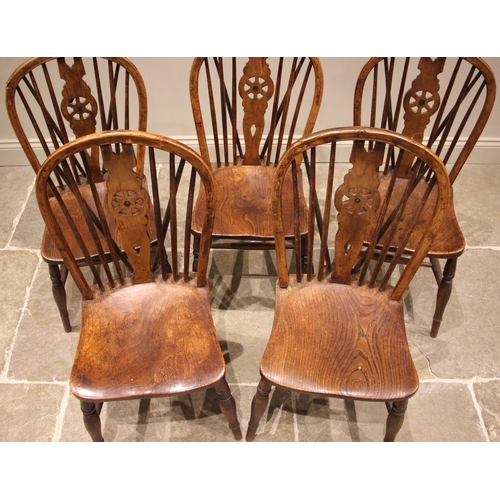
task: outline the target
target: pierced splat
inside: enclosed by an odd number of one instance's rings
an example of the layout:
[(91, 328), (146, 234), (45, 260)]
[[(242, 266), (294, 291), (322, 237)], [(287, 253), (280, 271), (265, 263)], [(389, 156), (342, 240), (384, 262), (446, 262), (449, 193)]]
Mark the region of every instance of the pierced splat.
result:
[(266, 61), (267, 58), (252, 58), (251, 56), (243, 71), (243, 76), (239, 83), (239, 93), (242, 98), (242, 102), (244, 111), (243, 126), (243, 132), (245, 140), (246, 150), (244, 156), (244, 163), (248, 165), (260, 165), (261, 161), (259, 151), (260, 142), (263, 134), (265, 124), (264, 115), (274, 91), (274, 84), (271, 78), (270, 68)]
[(385, 147), (383, 143), (375, 143), (374, 149), (366, 152), (363, 141), (355, 141), (350, 159), (353, 167), (344, 178), (344, 182), (336, 191), (334, 201), (338, 214), (339, 228), (336, 235), (335, 246), (335, 267), (331, 278), (334, 283), (351, 283), (351, 270), (362, 247), (364, 230), (370, 222), (372, 214), (376, 212), (380, 204), (379, 181), (377, 170), (382, 163)]
[[(440, 97), (439, 92), (440, 86), (438, 76), (444, 69), (446, 58), (439, 58), (433, 59), (426, 57), (420, 59), (418, 66), (420, 73), (413, 81), (410, 90), (404, 95), (403, 106), (405, 111), (404, 118), (404, 127), (402, 134), (410, 137), (422, 143), (425, 130), (432, 116), (438, 110), (440, 103)], [(414, 157), (406, 153), (403, 157), (399, 176), (405, 178), (409, 177)]]
[(153, 281), (153, 275), (150, 268), (150, 239), (147, 229), (150, 200), (148, 193), (143, 189), (141, 180), (134, 171), (136, 164), (136, 158), (132, 145), (123, 144), (123, 150), (118, 154), (113, 152), (110, 146), (102, 146), (102, 153), (104, 165), (109, 172), (109, 176), (106, 184), (108, 191), (106, 197), (106, 204), (108, 212), (115, 220), (123, 241), (123, 245), (134, 272), (134, 283), (144, 283)]
[[(93, 96), (90, 88), (83, 78), (86, 72), (81, 58), (75, 57), (73, 66), (69, 66), (62, 57), (57, 59), (60, 77), (66, 82), (62, 90), (63, 99), (61, 103), (61, 111), (64, 117), (69, 123), (72, 130), (77, 138), (96, 132), (96, 119), (98, 108), (96, 100)], [(87, 153), (89, 164), (94, 174), (96, 180), (102, 180), (99, 167), (99, 149), (93, 148), (90, 154)]]

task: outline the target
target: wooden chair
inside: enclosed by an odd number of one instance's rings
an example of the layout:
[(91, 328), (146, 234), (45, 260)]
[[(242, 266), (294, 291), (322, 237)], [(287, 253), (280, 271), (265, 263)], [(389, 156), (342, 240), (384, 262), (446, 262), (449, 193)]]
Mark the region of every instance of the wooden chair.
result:
[[(242, 438), (236, 414), (235, 403), (225, 378), (225, 364), (212, 319), (207, 272), (214, 213), (214, 180), (210, 169), (197, 153), (176, 141), (146, 132), (118, 131), (101, 132), (82, 137), (60, 147), (44, 163), (37, 176), (36, 193), (41, 213), (58, 249), (82, 296), (82, 315), (80, 335), (70, 379), (71, 392), (80, 400), (85, 425), (93, 441), (103, 441), (99, 413), (103, 401), (172, 396), (214, 386), (223, 412), (236, 439)], [(198, 273), (190, 273), (190, 228), (195, 185), (199, 176), (204, 187), (207, 200), (201, 240)], [(71, 174), (71, 160), (80, 155), (91, 197), (85, 199)], [(95, 181), (87, 152), (94, 148), (100, 149), (107, 174), (105, 182)], [(136, 174), (140, 166), (136, 156), (140, 146), (147, 149), (147, 174), (151, 182), (151, 195), (143, 186), (142, 178)], [(64, 189), (57, 187), (58, 176), (69, 179)], [(85, 263), (72, 252), (77, 245)], [(152, 236), (160, 235), (156, 245), (151, 245)], [(110, 249), (111, 263), (105, 254), (104, 247)], [(183, 172), (189, 173), (183, 185)]]
[[(493, 73), (487, 64), (480, 58), (460, 58), (450, 61), (445, 58), (371, 58), (362, 70), (357, 81), (354, 99), (354, 125), (369, 125), (399, 132), (423, 143), (437, 154), (448, 168), (451, 186), (453, 184), (471, 153), (486, 124), (495, 100), (496, 85)], [(465, 250), (465, 239), (457, 221), (454, 209), (451, 205), (441, 232), (431, 245), (425, 267), (431, 267), (438, 285), (436, 305), (431, 330), (431, 337), (437, 336), (445, 308), (450, 297), (458, 258)], [(400, 171), (396, 189), (402, 192), (405, 188), (411, 162)], [(440, 264), (441, 258), (447, 260), (442, 273)], [(390, 177), (386, 177), (384, 182), (389, 182)]]
[[(445, 217), (450, 201), (449, 181), (444, 165), (432, 152), (416, 141), (390, 131), (372, 128), (350, 127), (317, 132), (298, 141), (285, 154), (278, 165), (272, 192), (278, 271), (274, 324), (260, 366), (261, 379), (253, 400), (246, 441), (253, 440), (273, 385), (294, 391), (344, 399), (386, 402), (389, 410), (385, 440), (393, 441), (402, 424), (408, 400), (418, 390), (419, 380), (410, 353), (405, 331), (403, 295), (425, 256)], [(323, 225), (318, 229), (312, 216), (308, 222), (307, 252), (309, 269), (303, 274), (299, 265), (294, 274), (289, 274), (282, 223), (284, 178), (289, 170), (295, 176), (296, 158), (306, 153), (310, 181), (309, 212), (314, 213), (317, 205), (323, 213)], [(396, 174), (387, 185), (378, 170), (387, 158), (394, 158), (394, 172), (398, 173), (410, 156), (413, 162), (408, 187), (430, 171), (433, 175), (423, 196), (420, 212), (412, 211), (411, 198), (417, 194), (412, 188), (400, 193), (395, 187)], [(353, 167), (343, 178), (343, 184), (335, 173), (336, 155), (339, 143), (354, 140), (350, 161)], [(328, 146), (326, 163), (317, 162), (316, 155), (321, 146)], [(377, 229), (370, 245), (364, 247), (365, 233), (373, 226)], [(416, 246), (410, 259), (405, 259), (403, 253), (409, 239)], [(324, 200), (312, 195), (321, 184)], [(296, 232), (296, 246), (300, 246), (301, 236)], [(336, 232), (333, 222), (335, 214), (338, 223)], [(407, 227), (420, 229), (412, 234)], [(313, 275), (313, 259), (318, 273)]]
[[(147, 99), (145, 86), (139, 71), (127, 58), (77, 58), (32, 58), (23, 63), (12, 75), (7, 83), (6, 96), (6, 106), (13, 129), (35, 173), (39, 171), (44, 159), (68, 141), (97, 131), (123, 128), (145, 130), (147, 121)], [(41, 255), (48, 264), (54, 298), (59, 310), (65, 331), (71, 331), (71, 323), (67, 311), (65, 284), (67, 273), (60, 255), (50, 235), (45, 231), (41, 247)], [(99, 165), (99, 151), (95, 149), (87, 153), (96, 182), (103, 182), (104, 177)], [(71, 174), (79, 185), (86, 186), (86, 174), (75, 160)], [(59, 178), (60, 186), (64, 185), (64, 180)], [(141, 158), (143, 153), (138, 151)]]
[[(323, 75), (320, 61), (316, 58), (259, 58), (251, 57), (247, 60), (216, 58), (194, 58), (190, 76), (190, 96), (201, 156), (212, 165), (216, 182), (216, 207), (213, 240), (213, 248), (274, 249), (273, 232), (269, 201), (274, 169), (280, 157), (295, 139), (312, 132), (320, 107), (323, 89)], [(197, 256), (205, 198), (202, 190), (195, 206), (193, 218), (194, 249), (195, 255), (194, 264), (196, 269)], [(287, 239), (293, 237), (292, 218), (288, 211), (284, 214)], [(306, 210), (306, 205), (300, 189), (301, 210)], [(307, 231), (304, 225), (300, 231), (304, 236)]]

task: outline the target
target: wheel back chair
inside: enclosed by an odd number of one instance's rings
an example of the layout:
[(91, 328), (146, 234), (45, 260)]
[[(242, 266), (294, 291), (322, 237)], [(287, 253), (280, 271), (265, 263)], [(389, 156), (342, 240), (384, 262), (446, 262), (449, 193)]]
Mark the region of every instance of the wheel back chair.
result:
[[(448, 168), (452, 186), (471, 153), (487, 122), (495, 100), (496, 85), (493, 73), (487, 64), (480, 58), (460, 58), (452, 60), (445, 58), (371, 58), (359, 74), (354, 97), (354, 125), (366, 125), (383, 128), (399, 132), (421, 142), (434, 151)], [(449, 208), (442, 230), (430, 247), (424, 266), (432, 268), (438, 287), (436, 305), (430, 335), (436, 338), (450, 296), (458, 258), (465, 250), (465, 239), (458, 223), (453, 204)], [(411, 162), (409, 158), (407, 165), (400, 169), (395, 189), (401, 192), (405, 191), (410, 173)], [(421, 193), (425, 192), (427, 179), (422, 178), (422, 184), (414, 187)], [(442, 273), (440, 259), (447, 260)], [(383, 182), (391, 182), (391, 176), (385, 176)], [(408, 246), (405, 251), (412, 252), (415, 248)], [(416, 207), (420, 202), (415, 198)], [(391, 168), (389, 163), (383, 168)]]
[[(212, 248), (262, 249), (274, 249), (274, 236), (270, 208), (270, 194), (274, 171), (280, 157), (295, 139), (312, 132), (320, 107), (323, 89), (323, 75), (320, 61), (316, 58), (259, 58), (251, 57), (247, 60), (236, 58), (195, 58), (192, 64), (190, 79), (190, 96), (201, 156), (213, 166), (217, 197)], [(204, 194), (201, 190), (195, 206), (193, 218), (194, 249), (196, 266), (202, 215), (204, 211)], [(293, 239), (292, 213), (285, 210), (286, 239)], [(300, 210), (307, 210), (303, 195), (300, 188)], [(305, 236), (307, 231), (304, 225), (300, 232)], [(287, 179), (287, 187), (292, 183)]]
[[(103, 401), (150, 398), (177, 395), (214, 386), (223, 412), (236, 439), (242, 438), (236, 414), (235, 403), (225, 378), (225, 363), (212, 319), (207, 272), (214, 215), (214, 179), (209, 167), (196, 152), (174, 140), (146, 132), (116, 130), (87, 135), (61, 146), (45, 162), (36, 177), (36, 197), (47, 228), (82, 296), (82, 313), (80, 335), (70, 379), (71, 392), (80, 400), (85, 426), (93, 441), (103, 441), (99, 414)], [(198, 176), (207, 194), (197, 273), (190, 272), (191, 219), (194, 194)], [(72, 161), (77, 155), (85, 174), (90, 195), (83, 195), (72, 174)], [(87, 151), (99, 149), (107, 175), (105, 183), (97, 171), (97, 181)], [(147, 150), (146, 172), (151, 184), (150, 195), (144, 187), (143, 179), (137, 172), (145, 166), (136, 159), (139, 148)], [(64, 188), (58, 186), (59, 177), (66, 180)], [(155, 244), (151, 243), (154, 230)]]
[[(387, 130), (358, 127), (348, 127), (317, 132), (296, 142), (283, 156), (278, 166), (272, 190), (272, 203), (278, 270), (274, 323), (260, 366), (261, 379), (253, 399), (246, 440), (253, 441), (273, 385), (297, 392), (344, 399), (386, 402), (389, 411), (384, 441), (393, 441), (402, 424), (408, 400), (418, 390), (418, 375), (412, 360), (405, 330), (403, 295), (425, 256), (445, 217), (450, 201), (449, 179), (443, 164), (435, 154), (415, 140)], [(303, 156), (310, 172), (308, 211), (313, 214), (320, 207), (323, 223), (320, 229), (311, 216), (308, 221), (307, 248), (307, 272), (303, 274), (299, 265), (292, 275), (288, 268), (283, 225), (284, 197), (284, 179), (290, 170), (295, 178), (297, 159)], [(396, 174), (411, 160), (410, 178), (404, 193), (394, 188), (397, 175), (391, 175), (388, 183), (384, 182), (385, 173), (378, 171), (388, 157)], [(354, 141), (350, 159), (352, 167), (343, 178), (335, 172), (338, 145), (346, 141)], [(418, 212), (413, 210), (411, 199), (420, 193), (409, 188), (415, 180), (429, 170), (432, 174)], [(329, 159), (324, 163), (315, 160), (320, 147), (326, 147)], [(409, 240), (416, 250), (409, 259), (401, 258)], [(300, 254), (300, 232), (296, 230), (296, 253)], [(364, 245), (368, 231), (374, 228), (369, 245)], [(321, 184), (317, 197), (312, 195)], [(313, 261), (318, 273), (313, 275)], [(296, 219), (302, 216), (296, 211)], [(300, 227), (298, 219), (294, 227)]]
[[(35, 173), (39, 171), (44, 159), (68, 141), (100, 130), (121, 129), (131, 129), (146, 130), (147, 118), (147, 99), (145, 86), (139, 71), (127, 58), (77, 58), (32, 58), (23, 63), (12, 75), (7, 83), (6, 96), (6, 106), (13, 129)], [(50, 234), (45, 231), (41, 246), (41, 255), (48, 264), (53, 293), (66, 333), (72, 330), (67, 308), (65, 286), (67, 270)], [(99, 150), (95, 148), (87, 152), (88, 161), (99, 191), (107, 173), (100, 170)], [(80, 186), (84, 196), (90, 195), (86, 180), (86, 174), (78, 159), (73, 159), (71, 171), (67, 173)], [(77, 201), (69, 197), (66, 201), (70, 210)], [(58, 182), (61, 189), (66, 185), (67, 179), (61, 177)], [(143, 152), (141, 147), (138, 152), (138, 161), (142, 164)], [(74, 257), (83, 263), (82, 254)]]

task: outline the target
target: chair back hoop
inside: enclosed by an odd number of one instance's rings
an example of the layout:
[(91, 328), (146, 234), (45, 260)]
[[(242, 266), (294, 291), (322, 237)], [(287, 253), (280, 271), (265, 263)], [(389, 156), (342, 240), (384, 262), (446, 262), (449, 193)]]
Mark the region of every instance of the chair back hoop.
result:
[(190, 75), (190, 93), (193, 114), (202, 158), (218, 167), (241, 164), (246, 165), (276, 165), (280, 157), (295, 139), (312, 132), (318, 114), (323, 92), (323, 73), (319, 58), (250, 58), (246, 59), (234, 58), (194, 58)]
[[(141, 75), (133, 63), (125, 58), (107, 57), (97, 58), (65, 57), (30, 58), (17, 68), (7, 82), (6, 95), (6, 105), (9, 118), (15, 133), (33, 169), (38, 172), (43, 161), (54, 151), (69, 141), (95, 132), (116, 129), (147, 130), (147, 99), (146, 88)], [(98, 150), (92, 150), (86, 153), (95, 177), (99, 175), (99, 165)], [(81, 163), (73, 159), (72, 164), (73, 175), (77, 183), (84, 174)], [(142, 174), (144, 151), (141, 145), (137, 150), (138, 174)]]
[[(296, 266), (297, 281), (328, 278), (331, 282), (364, 285), (384, 291), (388, 290), (392, 299), (399, 300), (417, 271), (441, 225), (450, 200), (450, 182), (444, 165), (437, 155), (417, 141), (392, 131), (366, 127), (342, 127), (316, 132), (296, 142), (283, 156), (277, 168), (272, 189), (272, 206), (280, 287), (289, 287), (289, 277), (282, 217), (283, 207), (281, 202), (285, 176), (291, 168), (294, 177), (296, 157), (303, 156), (309, 182), (309, 211), (307, 248), (308, 270), (304, 278), (299, 265)], [(399, 169), (404, 165), (408, 156), (412, 157), (413, 165), (409, 185), (400, 199), (391, 198)], [(352, 167), (342, 178), (335, 170), (338, 145), (348, 141), (353, 142), (350, 159)], [(380, 167), (389, 155), (396, 157), (394, 175), (382, 173)], [(409, 259), (404, 251), (414, 231), (418, 236), (413, 253)], [(385, 193), (378, 192), (382, 175), (390, 175), (389, 187)], [(299, 233), (295, 234), (296, 262), (301, 260), (301, 239)], [(396, 284), (392, 285), (390, 280), (395, 268), (404, 267)], [(428, 227), (420, 227), (422, 210), (430, 214)], [(329, 150), (329, 157), (324, 163), (316, 159), (320, 146), (325, 154)], [(432, 172), (432, 180), (422, 182), (421, 171)], [(365, 234), (369, 227), (375, 227), (375, 234)], [(313, 260), (317, 270), (317, 275), (313, 275)], [(337, 231), (329, 230), (337, 224)], [(296, 211), (297, 220), (301, 215)], [(332, 259), (329, 254), (333, 247)], [(370, 264), (375, 257), (376, 263)], [(419, 201), (411, 204), (418, 197)], [(425, 190), (423, 198), (421, 189)]]
[[(494, 104), (496, 92), (496, 81), (491, 69), (482, 58), (423, 58), (371, 58), (362, 69), (356, 85), (354, 99), (354, 125), (385, 128), (401, 133), (421, 142), (436, 153), (448, 167), (451, 185), (470, 155), (487, 122)], [(400, 171), (400, 177), (408, 177), (411, 160)]]
[[(208, 261), (214, 217), (214, 184), (213, 175), (209, 167), (196, 152), (179, 142), (163, 136), (142, 131), (116, 130), (87, 135), (65, 144), (51, 154), (41, 167), (36, 179), (36, 195), (41, 213), (64, 261), (85, 299), (91, 299), (98, 288), (99, 293), (119, 285), (144, 283), (159, 279), (186, 282), (196, 278), (197, 286), (206, 287)], [(190, 273), (191, 217), (197, 177), (199, 177), (208, 197), (201, 240), (198, 273)], [(103, 162), (104, 182), (95, 182), (85, 153), (91, 148), (98, 148)], [(81, 156), (81, 162), (86, 174), (86, 185), (78, 186), (71, 177), (68, 159)], [(142, 178), (137, 173), (137, 149), (147, 150), (146, 170)], [(69, 213), (65, 201), (68, 196), (76, 197), (75, 213)], [(90, 279), (83, 273), (82, 264), (75, 257), (76, 253), (82, 256), (92, 275)], [(55, 172), (67, 182), (62, 189), (56, 186)], [(101, 265), (106, 278), (102, 279), (97, 264)]]

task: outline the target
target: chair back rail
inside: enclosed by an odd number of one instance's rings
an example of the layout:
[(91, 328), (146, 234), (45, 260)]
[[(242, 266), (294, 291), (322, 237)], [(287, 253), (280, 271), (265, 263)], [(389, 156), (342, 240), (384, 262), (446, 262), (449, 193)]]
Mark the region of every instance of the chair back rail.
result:
[[(493, 107), (496, 93), (495, 75), (485, 61), (480, 58), (371, 58), (360, 73), (355, 89), (354, 104), (354, 124), (383, 128), (399, 132), (421, 142), (434, 151), (448, 168), (451, 184), (453, 184), (483, 131)], [(407, 178), (412, 161), (408, 156), (399, 175)], [(385, 166), (390, 169), (390, 162)]]
[[(208, 258), (214, 217), (213, 176), (209, 167), (196, 152), (176, 141), (159, 135), (138, 131), (117, 130), (101, 132), (84, 136), (68, 143), (55, 151), (44, 163), (37, 177), (36, 194), (42, 215), (68, 269), (85, 299), (91, 299), (96, 290), (102, 292), (116, 286), (151, 282), (157, 279), (187, 282), (195, 278), (197, 286), (204, 287), (207, 283)], [(190, 229), (194, 194), (198, 177), (206, 192), (207, 202), (197, 273), (190, 273), (191, 234)], [(90, 148), (98, 148), (106, 174), (104, 182), (95, 182), (86, 153)], [(73, 178), (68, 159), (79, 156), (87, 179), (87, 190), (84, 194)], [(146, 184), (137, 174), (137, 151), (140, 146), (147, 151)], [(65, 201), (69, 195), (77, 199), (77, 210), (68, 211)], [(73, 248), (77, 248), (90, 270), (90, 275), (82, 270), (82, 261), (75, 258)], [(63, 190), (57, 186), (56, 172), (68, 183)]]
[[(299, 264), (301, 233), (295, 232), (296, 261), (296, 280), (327, 279), (334, 283), (366, 285), (383, 291), (388, 290), (392, 299), (399, 300), (417, 271), (441, 225), (450, 201), (449, 179), (442, 161), (430, 150), (418, 142), (400, 134), (376, 128), (348, 127), (317, 132), (296, 142), (285, 154), (278, 165), (273, 186), (272, 203), (275, 228), (279, 286), (287, 288), (289, 275), (282, 216), (284, 208), (282, 202), (283, 184), (286, 172), (296, 170), (296, 158), (302, 156), (308, 172), (309, 186), (308, 208), (310, 213), (321, 212), (321, 219), (310, 217), (308, 222), (307, 251), (308, 268), (305, 277)], [(336, 162), (336, 148), (338, 143), (352, 140), (353, 146), (350, 158), (352, 168), (345, 173)], [(409, 182), (403, 194), (393, 195), (399, 171), (405, 166), (407, 155), (413, 159)], [(427, 226), (420, 230), (415, 252), (409, 258), (404, 252), (415, 227), (427, 220)], [(423, 194), (415, 189), (422, 168), (433, 173), (432, 178), (424, 182), (425, 190)], [(391, 154), (397, 158), (394, 173), (384, 174), (379, 168)], [(316, 161), (318, 147), (329, 147), (329, 162), (325, 164)], [(378, 192), (382, 175), (390, 175), (391, 179), (385, 193)], [(295, 228), (300, 227), (300, 213), (295, 211)], [(392, 279), (395, 269), (404, 266), (399, 277)], [(425, 210), (430, 217), (421, 217)], [(317, 192), (325, 193), (321, 199)], [(417, 197), (419, 203), (412, 203)], [(315, 267), (317, 274), (312, 275)]]
[[(317, 58), (282, 58), (250, 57), (246, 61), (239, 58), (195, 58), (191, 67), (190, 88), (192, 108), (202, 157), (220, 167), (239, 164), (250, 165), (276, 165), (280, 157), (296, 138), (311, 133), (321, 104), (323, 84), (322, 66)], [(213, 142), (213, 154), (208, 146)]]

